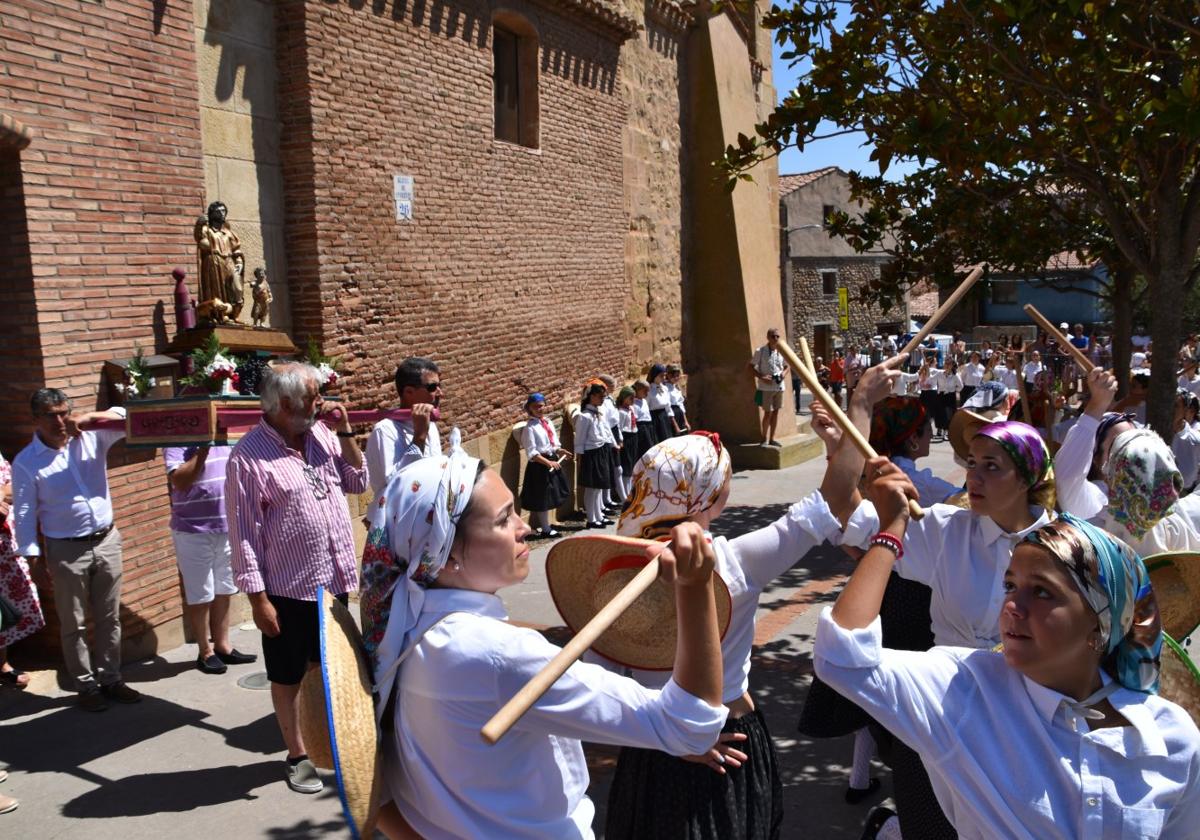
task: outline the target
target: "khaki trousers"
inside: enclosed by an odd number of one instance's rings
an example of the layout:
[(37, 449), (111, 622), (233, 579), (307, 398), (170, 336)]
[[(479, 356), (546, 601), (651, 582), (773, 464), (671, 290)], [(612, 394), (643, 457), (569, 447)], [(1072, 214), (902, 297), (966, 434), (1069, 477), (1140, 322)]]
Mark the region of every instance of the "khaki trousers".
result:
[[(46, 559), (53, 580), (55, 604), (61, 627), (61, 640), (66, 669), (80, 691), (91, 691), (98, 685), (111, 685), (119, 682), (121, 628), (119, 607), (122, 575), (121, 535), (115, 526), (101, 541), (93, 542), (46, 538)], [(90, 611), (94, 626), (94, 653), (89, 650), (86, 629), (86, 614)]]

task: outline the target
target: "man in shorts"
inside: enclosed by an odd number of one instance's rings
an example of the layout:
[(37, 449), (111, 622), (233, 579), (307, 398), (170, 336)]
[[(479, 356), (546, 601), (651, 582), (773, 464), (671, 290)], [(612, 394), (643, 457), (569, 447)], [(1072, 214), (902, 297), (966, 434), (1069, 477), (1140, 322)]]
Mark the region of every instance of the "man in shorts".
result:
[(229, 639), (230, 596), (237, 592), (233, 577), (224, 500), (225, 471), (230, 451), (228, 446), (167, 447), (163, 454), (171, 491), (171, 529), (178, 565), (183, 582), (186, 620), (198, 647), (197, 669), (206, 674), (224, 674), (230, 664), (248, 664), (256, 661), (257, 655), (242, 653), (233, 648)]
[[(317, 794), (324, 787), (307, 755), (299, 725), (298, 702), (302, 679), (320, 661), (317, 594), (320, 586), (345, 603), (349, 591), (358, 589), (358, 561), (345, 493), (362, 493), (368, 488), (368, 471), (349, 424), (346, 403), (326, 408), (320, 395), (317, 370), (308, 364), (288, 363), (267, 371), (260, 390), (264, 419), (236, 444), (226, 468), (225, 497), (235, 581), (250, 599), (255, 623), (263, 635), (263, 652), (276, 718), (287, 749), (286, 780), (292, 791)], [(327, 410), (337, 432), (317, 419)]]
[(783, 403), (784, 380), (789, 371), (778, 348), (780, 334), (778, 329), (770, 328), (767, 334), (767, 343), (757, 349), (748, 365), (755, 378), (756, 387), (755, 402), (762, 410), (761, 428), (762, 436), (761, 446), (782, 446), (775, 438), (778, 419), (778, 413)]

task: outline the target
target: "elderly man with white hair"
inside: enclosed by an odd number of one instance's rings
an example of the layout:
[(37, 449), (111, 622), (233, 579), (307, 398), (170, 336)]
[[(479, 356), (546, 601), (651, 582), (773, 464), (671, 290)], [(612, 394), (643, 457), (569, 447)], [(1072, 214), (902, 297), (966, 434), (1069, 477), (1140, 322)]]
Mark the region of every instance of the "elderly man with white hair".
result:
[[(345, 405), (323, 406), (316, 370), (308, 364), (294, 363), (279, 365), (265, 375), (261, 388), (262, 421), (237, 443), (226, 467), (225, 501), (236, 584), (249, 595), (255, 623), (263, 633), (263, 651), (276, 716), (288, 752), (286, 775), (288, 786), (300, 793), (318, 793), (323, 786), (306, 754), (298, 723), (298, 697), (302, 678), (319, 660), (317, 588), (323, 586), (345, 602), (348, 592), (358, 587), (357, 557), (345, 493), (361, 493), (368, 487), (368, 472), (352, 432)], [(317, 420), (327, 410), (336, 424), (336, 433)]]

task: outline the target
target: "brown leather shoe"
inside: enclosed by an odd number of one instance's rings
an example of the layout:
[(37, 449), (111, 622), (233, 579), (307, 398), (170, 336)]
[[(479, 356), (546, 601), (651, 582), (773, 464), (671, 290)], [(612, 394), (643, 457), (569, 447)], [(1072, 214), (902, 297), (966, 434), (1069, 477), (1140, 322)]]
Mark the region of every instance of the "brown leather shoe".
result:
[(93, 689), (89, 691), (80, 692), (78, 699), (79, 705), (85, 710), (91, 712), (100, 712), (108, 709), (108, 703), (103, 693), (97, 689)]
[(117, 702), (124, 704), (131, 704), (141, 702), (142, 696), (139, 692), (129, 687), (124, 682), (118, 682), (111, 685), (101, 686), (101, 691), (104, 696)]

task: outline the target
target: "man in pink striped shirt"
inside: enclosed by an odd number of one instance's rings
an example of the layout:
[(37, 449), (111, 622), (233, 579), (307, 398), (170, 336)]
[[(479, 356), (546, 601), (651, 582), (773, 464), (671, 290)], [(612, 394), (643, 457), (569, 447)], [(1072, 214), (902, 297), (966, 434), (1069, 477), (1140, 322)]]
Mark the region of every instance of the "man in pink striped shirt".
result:
[(316, 594), (321, 585), (346, 602), (346, 593), (358, 586), (357, 558), (345, 492), (362, 493), (368, 486), (367, 470), (349, 424), (345, 405), (328, 409), (336, 421), (337, 434), (316, 420), (323, 409), (316, 370), (307, 364), (293, 363), (276, 367), (265, 375), (260, 393), (264, 419), (238, 442), (229, 459), (226, 471), (225, 498), (235, 581), (250, 598), (255, 622), (263, 635), (263, 649), (275, 712), (287, 749), (287, 782), (294, 791), (318, 793), (323, 786), (306, 754), (298, 723), (298, 694), (304, 674), (319, 661)]

